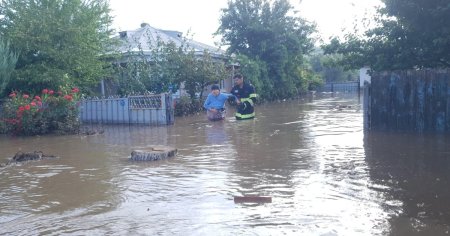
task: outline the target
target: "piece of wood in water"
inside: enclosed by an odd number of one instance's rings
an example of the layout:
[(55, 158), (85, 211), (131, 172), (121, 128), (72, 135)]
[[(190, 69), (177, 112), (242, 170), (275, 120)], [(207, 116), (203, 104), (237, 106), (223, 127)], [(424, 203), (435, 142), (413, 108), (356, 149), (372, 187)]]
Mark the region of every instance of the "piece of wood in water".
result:
[(272, 198), (267, 196), (234, 196), (234, 202), (237, 203), (270, 203), (272, 202)]
[(177, 153), (177, 149), (172, 147), (166, 146), (150, 146), (148, 147), (140, 150), (136, 150), (132, 151), (130, 159), (134, 161), (153, 161), (165, 159), (170, 157), (174, 157)]

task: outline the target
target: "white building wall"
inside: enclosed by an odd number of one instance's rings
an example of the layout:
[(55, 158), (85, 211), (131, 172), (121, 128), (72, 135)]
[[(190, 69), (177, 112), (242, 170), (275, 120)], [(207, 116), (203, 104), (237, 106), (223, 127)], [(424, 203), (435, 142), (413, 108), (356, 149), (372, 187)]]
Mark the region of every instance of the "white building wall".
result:
[(368, 71), (371, 69), (368, 67), (365, 67), (361, 68), (359, 72), (360, 84), (360, 88), (363, 88), (366, 81), (370, 84), (371, 82), (371, 77), (368, 73)]

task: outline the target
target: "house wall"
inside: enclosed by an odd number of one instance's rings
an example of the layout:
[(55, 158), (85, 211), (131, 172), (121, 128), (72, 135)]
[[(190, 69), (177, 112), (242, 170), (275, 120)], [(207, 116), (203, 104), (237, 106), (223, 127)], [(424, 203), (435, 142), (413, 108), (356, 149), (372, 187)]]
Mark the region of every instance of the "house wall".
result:
[(363, 87), (366, 82), (370, 84), (371, 82), (371, 77), (368, 73), (368, 71), (371, 69), (368, 67), (364, 67), (359, 70), (359, 75), (360, 87), (363, 88)]
[(418, 70), (391, 72), (386, 72), (374, 74), (371, 84), (365, 88), (364, 97), (364, 117), (366, 129), (371, 130), (396, 130), (420, 132), (450, 132), (450, 69), (445, 70)]

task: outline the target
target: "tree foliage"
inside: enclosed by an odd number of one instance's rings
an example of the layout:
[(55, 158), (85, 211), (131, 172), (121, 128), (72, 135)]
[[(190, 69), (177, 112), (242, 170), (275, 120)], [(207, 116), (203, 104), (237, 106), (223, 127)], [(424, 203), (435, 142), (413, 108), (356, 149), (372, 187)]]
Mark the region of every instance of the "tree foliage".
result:
[(188, 39), (184, 39), (182, 44), (178, 46), (173, 42), (164, 42), (159, 38), (155, 45), (148, 45), (151, 50), (151, 56), (144, 54), (141, 45), (139, 52), (128, 59), (126, 67), (122, 67), (118, 73), (122, 75), (119, 79), (121, 94), (127, 94), (139, 92), (145, 92), (160, 93), (164, 92), (175, 91), (182, 87), (189, 95), (191, 99), (195, 99), (199, 94), (201, 97), (205, 87), (213, 83), (217, 83), (227, 77), (224, 61), (213, 58), (210, 52), (207, 51), (199, 52), (190, 47)]
[(110, 74), (108, 68), (110, 62), (102, 59), (105, 55), (110, 55), (112, 41), (110, 37), (112, 33), (110, 27), (112, 20), (107, 0), (3, 0), (0, 5), (0, 15), (4, 16), (0, 20), (0, 35), (11, 42), (12, 48), (21, 52), (16, 67), (14, 75), (9, 85), (9, 89), (20, 89), (30, 91), (40, 91), (44, 88), (58, 89), (58, 87), (68, 84), (78, 86), (87, 92), (102, 79)]
[(208, 51), (204, 51), (201, 55), (195, 56), (192, 51), (187, 54), (183, 54), (185, 57), (181, 67), (183, 72), (178, 78), (178, 83), (183, 83), (186, 90), (191, 98), (197, 97), (194, 95), (198, 93), (199, 97), (203, 97), (203, 92), (206, 86), (211, 85), (209, 84), (217, 83), (221, 80), (227, 78), (224, 61), (218, 61), (213, 59), (211, 55)]
[(0, 97), (4, 94), (6, 86), (7, 86), (10, 80), (11, 74), (13, 71), (17, 62), (18, 58), (18, 54), (12, 51), (11, 50), (8, 42), (3, 42), (0, 38)]
[[(297, 68), (304, 63), (304, 55), (308, 54), (313, 48), (313, 40), (311, 35), (315, 30), (315, 26), (309, 23), (303, 19), (294, 15), (293, 8), (287, 0), (277, 0), (273, 1), (265, 0), (232, 0), (228, 2), (228, 8), (223, 10), (220, 20), (221, 24), (216, 34), (221, 34), (223, 43), (229, 46), (227, 50), (232, 54), (242, 54), (259, 65), (266, 67), (260, 73), (262, 82), (268, 79), (271, 81), (266, 81), (264, 90), (260, 92), (262, 96), (268, 99), (274, 99), (294, 96), (298, 91), (301, 78)], [(248, 74), (243, 74), (248, 77), (253, 75)]]
[(340, 53), (344, 55), (344, 64), (349, 68), (358, 68), (367, 65), (376, 70), (404, 69), (421, 68), (437, 68), (450, 66), (450, 36), (450, 4), (445, 0), (383, 0), (385, 6), (379, 9), (378, 14), (374, 17), (374, 21), (378, 23), (377, 26), (364, 32), (363, 37), (359, 37), (355, 34), (348, 34), (343, 41), (336, 38), (333, 39), (330, 44), (324, 47), (326, 53)]
[(358, 80), (359, 75), (357, 70), (345, 70), (339, 63), (342, 59), (342, 55), (334, 54), (324, 55), (322, 50), (317, 50), (308, 57), (308, 63), (312, 71), (320, 76), (324, 82), (339, 82), (354, 81)]

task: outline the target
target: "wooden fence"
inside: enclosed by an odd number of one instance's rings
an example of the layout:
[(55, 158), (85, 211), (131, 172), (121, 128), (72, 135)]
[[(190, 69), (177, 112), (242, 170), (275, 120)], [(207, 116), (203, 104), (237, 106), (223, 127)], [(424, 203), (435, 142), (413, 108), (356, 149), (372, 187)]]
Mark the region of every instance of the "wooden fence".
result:
[(421, 70), (390, 72), (385, 72), (373, 75), (371, 84), (364, 88), (364, 125), (367, 130), (396, 130), (420, 132), (450, 132), (450, 70)]
[(94, 99), (82, 100), (80, 108), (80, 118), (83, 123), (120, 124), (134, 124), (157, 125), (168, 125), (174, 123), (174, 110), (171, 94), (159, 94), (157, 95), (151, 95), (131, 96), (123, 98)]

